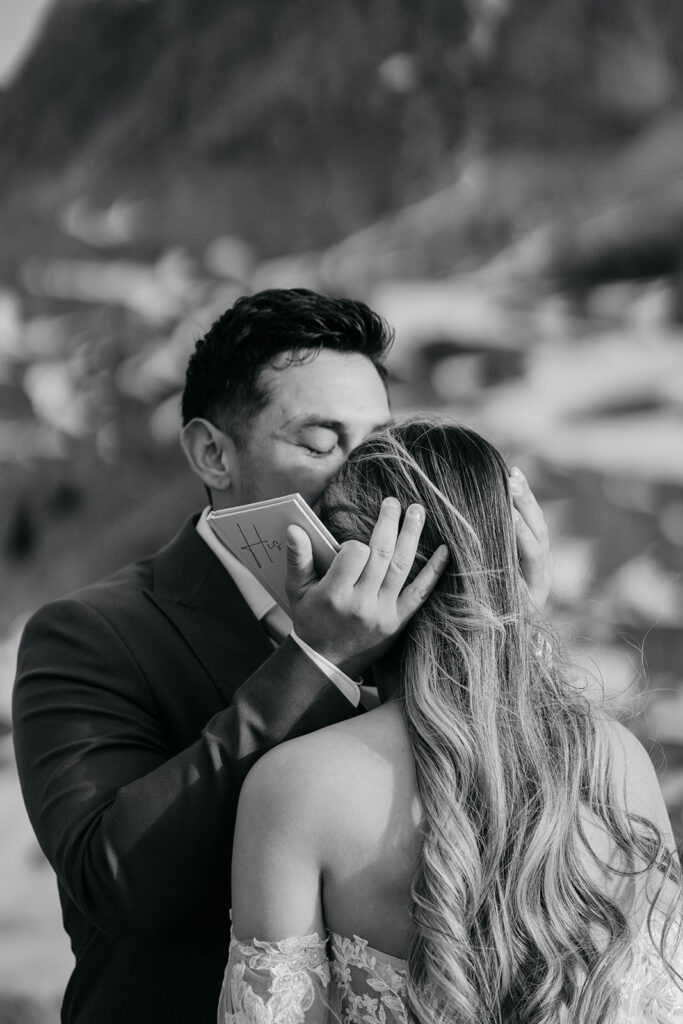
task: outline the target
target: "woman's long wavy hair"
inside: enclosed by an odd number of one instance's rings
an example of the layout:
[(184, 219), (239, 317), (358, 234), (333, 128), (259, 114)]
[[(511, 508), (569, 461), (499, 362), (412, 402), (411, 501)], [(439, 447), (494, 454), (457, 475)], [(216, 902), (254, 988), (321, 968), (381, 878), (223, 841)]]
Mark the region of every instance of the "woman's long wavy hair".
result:
[[(666, 958), (681, 894), (677, 864), (654, 823), (625, 811), (617, 795), (606, 731), (598, 727), (595, 710), (563, 667), (555, 638), (531, 605), (519, 567), (506, 464), (494, 447), (473, 431), (444, 421), (413, 420), (372, 436), (356, 449), (324, 495), (321, 515), (337, 539), (369, 539), (383, 497), (395, 496), (404, 508), (414, 501), (424, 505), (427, 517), (413, 573), (443, 541), (450, 548), (450, 567), (387, 658), (398, 675), (397, 692), (412, 748), (423, 815), (423, 849), (413, 887), (413, 909), (416, 933), (409, 959), (409, 1003), (419, 1024), (606, 1024), (614, 1019), (618, 980), (628, 968), (633, 933), (626, 914), (586, 866), (596, 861), (600, 869), (655, 880), (648, 892), (648, 928), (661, 912), (665, 930), (656, 939), (669, 970), (676, 974)], [(619, 868), (603, 863), (588, 842), (584, 826), (587, 811), (624, 855)], [(662, 897), (667, 879), (673, 878), (674, 901)]]

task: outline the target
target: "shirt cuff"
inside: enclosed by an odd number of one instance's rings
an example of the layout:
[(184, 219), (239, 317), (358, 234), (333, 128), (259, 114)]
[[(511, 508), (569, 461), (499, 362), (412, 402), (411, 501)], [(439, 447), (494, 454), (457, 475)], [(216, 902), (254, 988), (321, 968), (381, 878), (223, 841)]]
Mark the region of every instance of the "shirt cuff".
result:
[(349, 677), (337, 667), (303, 641), (292, 628), (290, 635), (306, 654), (323, 672), (351, 703), (355, 708), (360, 704), (360, 688), (358, 683)]

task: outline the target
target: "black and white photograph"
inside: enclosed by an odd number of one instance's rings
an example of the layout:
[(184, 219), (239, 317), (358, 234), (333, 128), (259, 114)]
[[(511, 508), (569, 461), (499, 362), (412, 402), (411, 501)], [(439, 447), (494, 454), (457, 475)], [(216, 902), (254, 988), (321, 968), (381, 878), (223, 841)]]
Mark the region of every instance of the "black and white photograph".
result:
[(0, 34), (0, 1024), (683, 1024), (683, 175), (683, 4), (649, 0), (1, 0)]

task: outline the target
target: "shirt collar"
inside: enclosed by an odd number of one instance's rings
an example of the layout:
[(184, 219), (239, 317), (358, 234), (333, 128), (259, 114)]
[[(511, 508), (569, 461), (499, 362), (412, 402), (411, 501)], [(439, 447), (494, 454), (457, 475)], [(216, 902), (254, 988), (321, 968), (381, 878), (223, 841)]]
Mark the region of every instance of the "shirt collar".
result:
[(262, 619), (277, 603), (259, 581), (219, 540), (214, 533), (208, 521), (207, 516), (212, 507), (208, 506), (203, 509), (196, 526), (197, 532), (213, 552), (230, 575), (251, 611), (258, 620)]

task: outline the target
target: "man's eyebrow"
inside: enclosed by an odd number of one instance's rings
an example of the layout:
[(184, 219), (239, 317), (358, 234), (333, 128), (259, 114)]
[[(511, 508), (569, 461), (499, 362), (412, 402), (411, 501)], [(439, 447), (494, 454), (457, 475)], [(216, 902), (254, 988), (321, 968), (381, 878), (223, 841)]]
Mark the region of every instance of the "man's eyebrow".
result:
[[(346, 436), (349, 427), (341, 421), (331, 420), (321, 416), (310, 415), (312, 416), (293, 417), (288, 421), (283, 424), (284, 428), (292, 428), (299, 430), (310, 428), (321, 428), (333, 431), (339, 436)], [(372, 433), (380, 431), (391, 425), (393, 421), (389, 419), (375, 425), (369, 430)]]

